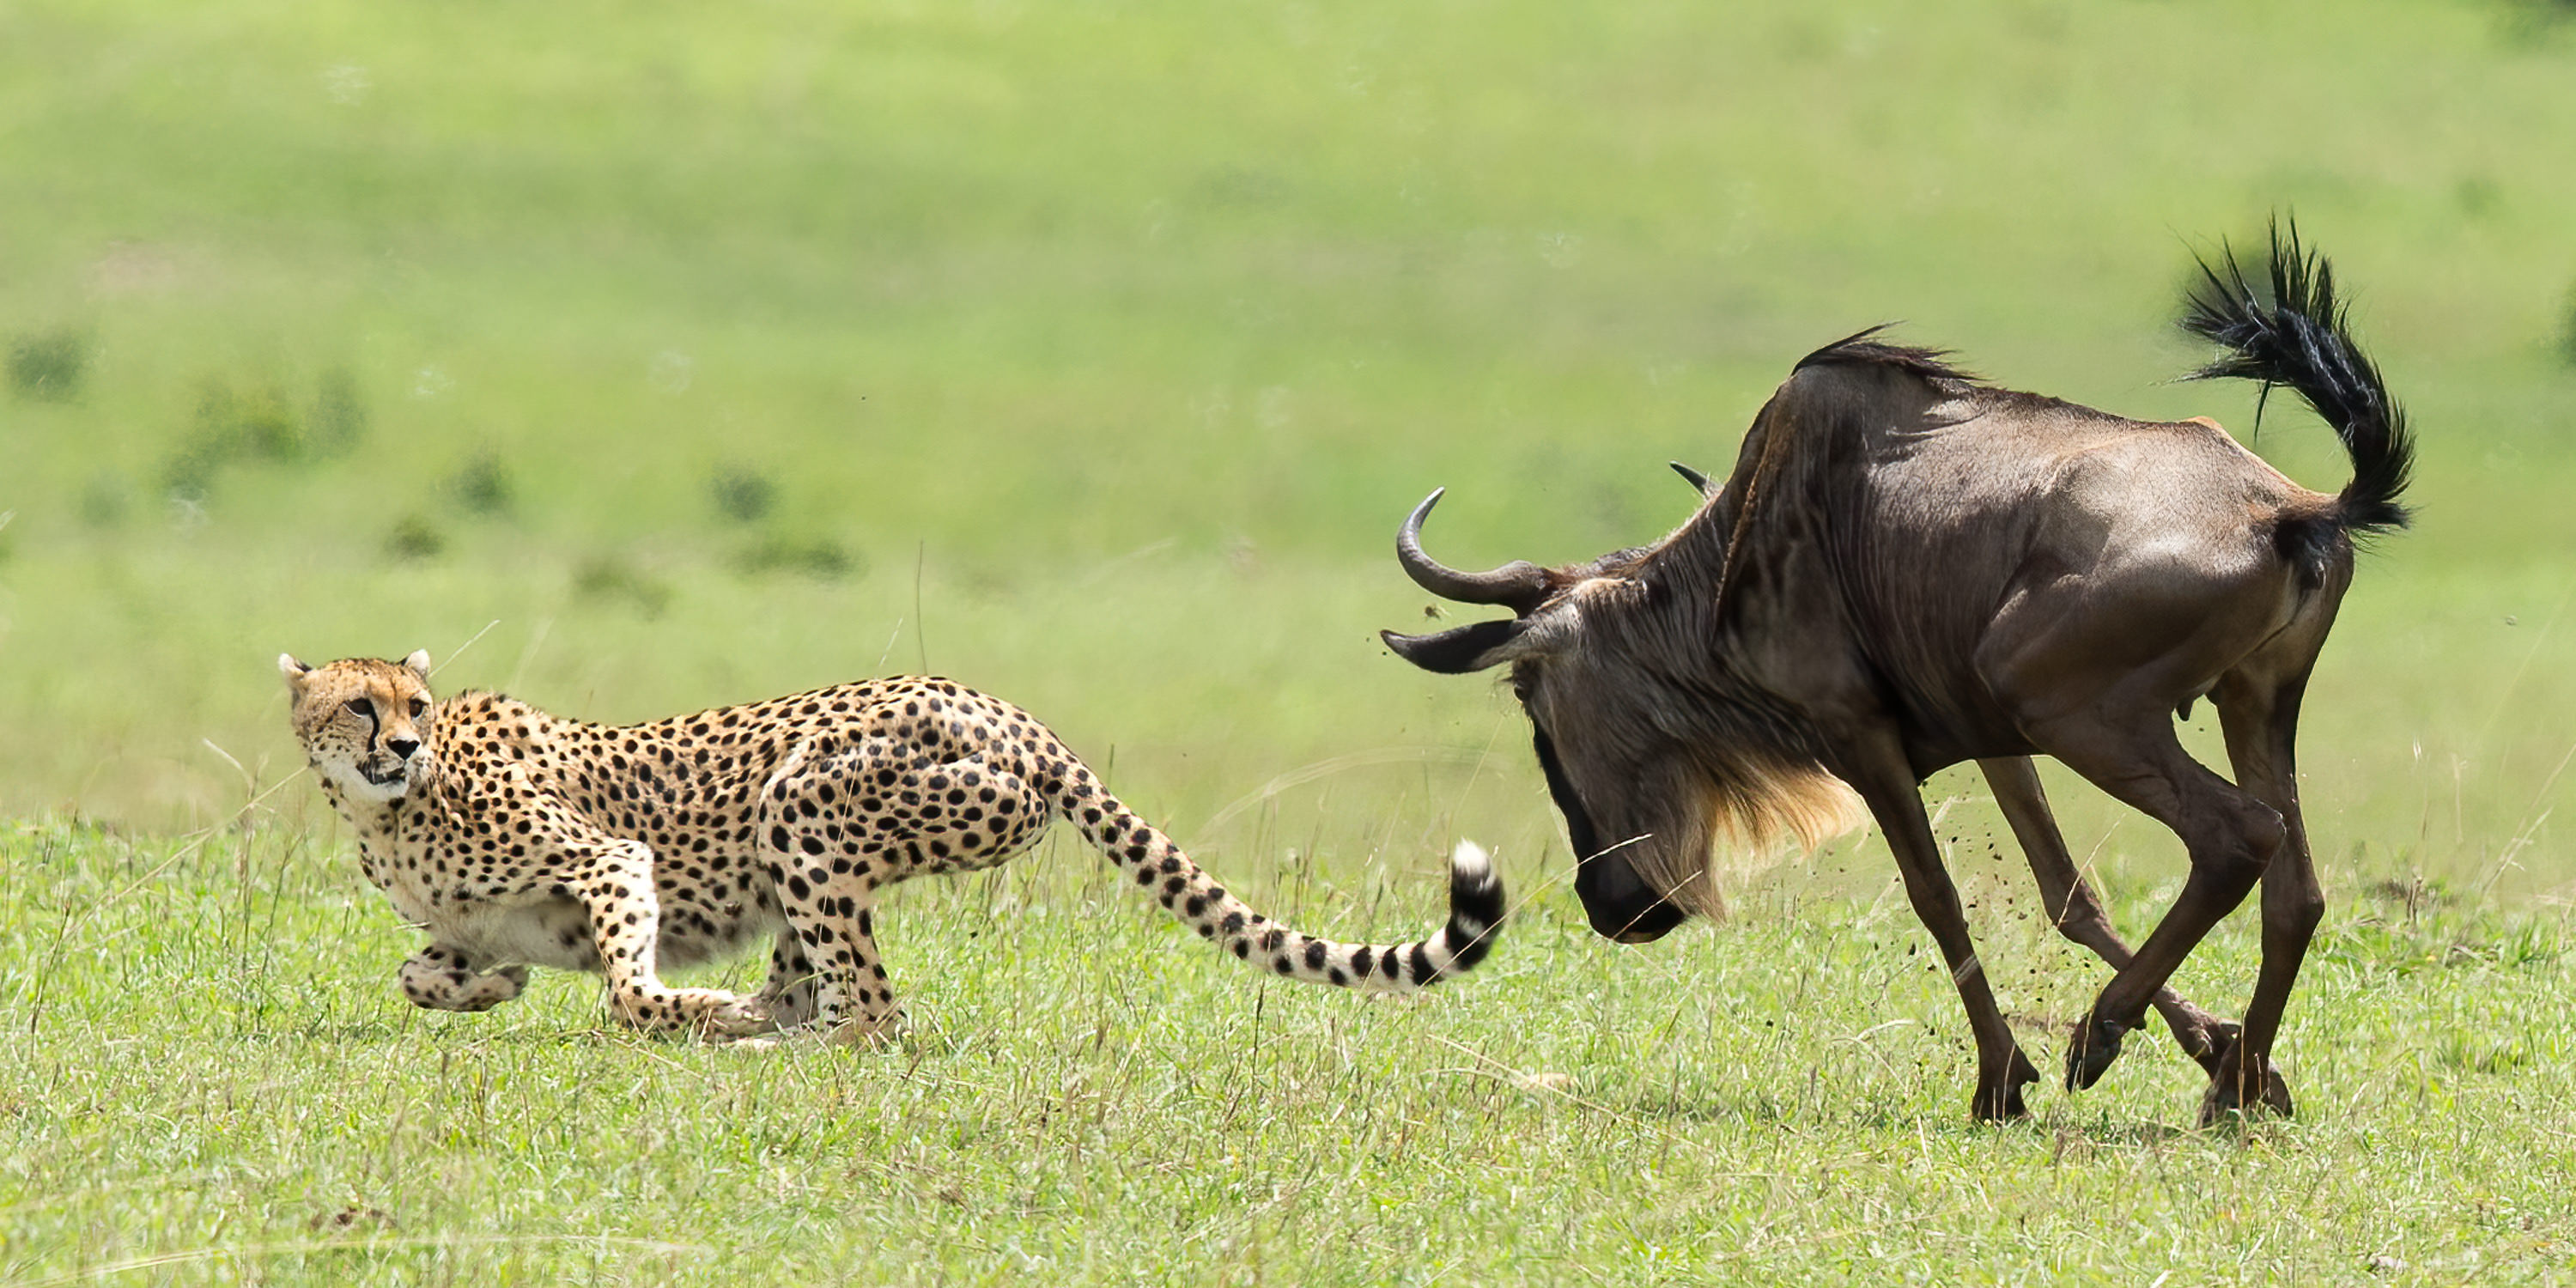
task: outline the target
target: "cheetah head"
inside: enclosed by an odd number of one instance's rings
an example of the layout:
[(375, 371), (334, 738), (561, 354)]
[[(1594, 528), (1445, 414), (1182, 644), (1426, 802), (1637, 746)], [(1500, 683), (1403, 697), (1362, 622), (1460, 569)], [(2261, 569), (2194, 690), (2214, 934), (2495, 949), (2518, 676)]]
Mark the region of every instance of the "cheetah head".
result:
[(278, 664), (291, 694), (293, 726), (313, 768), (355, 800), (383, 803), (399, 800), (430, 771), (434, 759), (426, 744), (430, 729), (429, 654), (422, 649), (398, 663), (367, 659), (345, 659), (314, 668), (281, 653)]

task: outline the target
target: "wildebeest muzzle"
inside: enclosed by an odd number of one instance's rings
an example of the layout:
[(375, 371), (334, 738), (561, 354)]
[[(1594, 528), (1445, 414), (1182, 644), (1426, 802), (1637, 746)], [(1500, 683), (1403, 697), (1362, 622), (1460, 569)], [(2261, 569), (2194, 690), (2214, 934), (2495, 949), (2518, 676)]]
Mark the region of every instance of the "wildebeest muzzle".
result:
[(1641, 944), (1656, 941), (1687, 919), (1688, 913), (1667, 899), (1646, 882), (1624, 858), (1614, 852), (1580, 861), (1573, 885), (1586, 910), (1590, 926), (1597, 933), (1620, 943)]

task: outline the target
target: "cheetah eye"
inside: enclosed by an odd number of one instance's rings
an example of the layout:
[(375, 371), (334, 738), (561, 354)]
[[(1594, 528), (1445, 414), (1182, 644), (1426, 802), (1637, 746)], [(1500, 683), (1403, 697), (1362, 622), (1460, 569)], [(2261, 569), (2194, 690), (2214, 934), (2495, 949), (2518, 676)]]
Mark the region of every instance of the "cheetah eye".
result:
[(428, 704), (423, 698), (415, 697), (409, 701), (409, 713), (412, 718), (417, 719), (423, 715), (428, 709)]
[(372, 718), (374, 714), (373, 708), (368, 700), (364, 698), (348, 700), (344, 705), (345, 709), (352, 714), (365, 718)]

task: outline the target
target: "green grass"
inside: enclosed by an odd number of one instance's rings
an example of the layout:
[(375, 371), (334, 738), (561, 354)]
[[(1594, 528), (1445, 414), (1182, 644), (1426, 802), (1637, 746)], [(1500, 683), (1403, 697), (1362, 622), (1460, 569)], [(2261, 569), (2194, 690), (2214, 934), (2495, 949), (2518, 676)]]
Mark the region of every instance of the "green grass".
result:
[[(2566, 946), (2576, 745), (2576, 313), (2576, 19), (2545, 0), (1881, 4), (810, 3), (504, 5), (20, 0), (0, 10), (0, 812), (0, 909), (0, 1278), (729, 1281), (776, 1262), (829, 1281), (1495, 1281), (2571, 1281)], [(2199, 356), (2166, 327), (2192, 249), (2290, 208), (2335, 260), (2422, 441), (2418, 527), (2366, 558), (2305, 708), (2302, 788), (2333, 908), (2284, 1034), (2299, 1122), (2192, 1133), (2193, 1069), (2155, 1044), (2026, 1129), (1970, 1129), (1955, 1008), (1869, 837), (1792, 867), (1735, 859), (1736, 920), (1636, 952), (1592, 941), (1564, 894), (1565, 850), (1507, 697), (1396, 663), (1372, 632), (1424, 619), (1385, 547), (1404, 510), (1446, 483), (1432, 548), (1458, 563), (1585, 557), (1662, 532), (1692, 501), (1662, 462), (1725, 468), (1744, 424), (1799, 353), (1885, 318), (2006, 382), (2140, 415), (2212, 414), (2313, 486), (2345, 476), (2326, 433), (2279, 402), (2256, 435), (2253, 390), (2168, 383)], [(1482, 978), (1415, 1007), (1268, 988), (1200, 952), (1070, 853), (898, 896), (887, 934), (919, 1031), (896, 1051), (748, 1054), (615, 1036), (577, 979), (484, 1018), (413, 1015), (388, 986), (406, 942), (302, 781), (271, 662), (425, 647), (443, 687), (502, 687), (567, 715), (630, 720), (893, 670), (938, 670), (1031, 707), (1230, 883), (1342, 933), (1418, 931), (1436, 915), (1439, 855), (1462, 833), (1495, 845), (1529, 906)], [(2044, 1064), (2103, 972), (2040, 935), (1978, 783), (1954, 772), (1930, 783), (2009, 1005)], [(2052, 796), (2135, 937), (2180, 879), (2173, 839), (2061, 777)], [(2194, 997), (2232, 1014), (2251, 977), (2251, 930), (2233, 922), (2186, 970)]]
[[(882, 923), (914, 1031), (894, 1047), (754, 1052), (634, 1038), (608, 1029), (594, 982), (544, 974), (527, 998), (481, 1017), (412, 1011), (389, 985), (411, 943), (337, 850), (297, 830), (217, 833), (192, 846), (41, 825), (5, 837), (8, 1037), (0, 1062), (0, 1281), (86, 1283), (123, 1267), (156, 1279), (339, 1283), (733, 1283), (780, 1276), (845, 1283), (1315, 1283), (2078, 1282), (2333, 1282), (2369, 1279), (2418, 1283), (2552, 1283), (2576, 1273), (2576, 1201), (2565, 1185), (2576, 1107), (2566, 916), (2477, 914), (2443, 892), (2345, 900), (2317, 942), (2284, 1051), (2300, 1121), (2187, 1131), (2202, 1078), (2157, 1029), (2080, 1099), (2042, 1088), (2025, 1126), (1972, 1127), (1957, 1005), (1896, 890), (1827, 900), (1769, 888), (1732, 924), (1639, 952), (1595, 941), (1561, 887), (1527, 903), (1486, 971), (1415, 1004), (1276, 985), (1209, 951), (1068, 844), (992, 875), (904, 887)], [(2099, 974), (2027, 919), (1994, 916), (1986, 957), (2034, 1055), (2049, 1062)], [(1429, 924), (1429, 881), (1387, 896), (1284, 877), (1264, 898), (1345, 934)], [(2251, 975), (2254, 936), (2236, 925), (2208, 945), (2178, 982), (2188, 993), (2227, 998)], [(2027, 885), (1981, 858), (1963, 864), (1973, 898), (2003, 901)]]

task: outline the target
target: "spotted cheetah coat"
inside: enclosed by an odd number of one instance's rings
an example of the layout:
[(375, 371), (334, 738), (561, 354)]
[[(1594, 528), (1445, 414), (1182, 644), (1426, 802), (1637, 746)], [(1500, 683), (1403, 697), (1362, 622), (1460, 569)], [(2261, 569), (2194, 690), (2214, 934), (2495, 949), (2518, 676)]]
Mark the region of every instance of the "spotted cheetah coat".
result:
[[(615, 1016), (631, 1025), (735, 1035), (806, 1027), (874, 1034), (899, 1014), (873, 938), (877, 892), (912, 875), (982, 870), (1024, 852), (1054, 821), (1067, 820), (1175, 917), (1231, 954), (1283, 977), (1386, 992), (1419, 988), (1473, 968), (1502, 920), (1503, 891), (1481, 851), (1463, 843), (1452, 858), (1449, 923), (1426, 940), (1388, 945), (1343, 943), (1304, 935), (1253, 911), (1120, 802), (1052, 732), (1018, 707), (939, 678), (886, 678), (625, 727), (561, 718), (506, 696), (472, 691), (430, 704), (426, 654), (399, 663), (354, 658), (316, 669), (282, 656), (299, 736), (330, 800), (355, 832), (365, 875), (431, 940), (399, 972), (404, 993), (419, 1006), (474, 1012), (516, 996), (531, 965), (604, 973)], [(772, 940), (770, 977), (757, 995), (664, 985), (659, 970), (722, 958), (765, 936)]]

